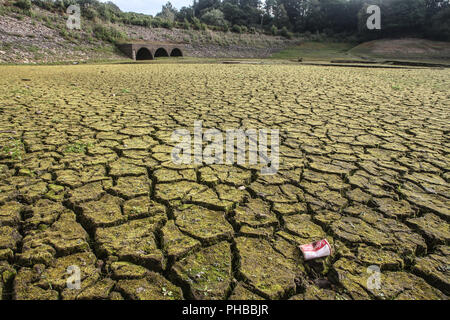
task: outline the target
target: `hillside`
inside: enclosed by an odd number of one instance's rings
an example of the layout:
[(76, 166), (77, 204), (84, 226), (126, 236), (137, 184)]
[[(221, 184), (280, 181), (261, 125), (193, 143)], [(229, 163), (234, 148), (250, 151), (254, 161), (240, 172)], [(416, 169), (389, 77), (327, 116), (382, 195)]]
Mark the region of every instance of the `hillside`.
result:
[(443, 42), (412, 38), (405, 38), (403, 39), (389, 39), (375, 40), (361, 44), (348, 51), (349, 54), (362, 57), (397, 59), (408, 59), (427, 60), (431, 59), (444, 60), (450, 60), (450, 42)]
[(363, 58), (374, 59), (435, 60), (443, 61), (450, 59), (450, 43), (414, 38), (375, 40), (358, 44), (353, 37), (351, 42), (342, 40), (337, 42), (323, 34), (298, 34), (294, 37), (273, 36), (258, 32), (249, 33), (225, 32), (203, 24), (200, 28), (185, 28), (170, 26), (153, 25), (145, 26), (138, 23), (127, 23), (118, 20), (111, 22), (96, 18), (92, 19), (82, 18), (82, 30), (69, 30), (66, 26), (67, 16), (62, 9), (56, 10), (48, 10), (33, 4), (29, 10), (18, 8), (15, 1), (0, 0), (0, 63), (53, 63), (60, 62), (128, 59), (115, 47), (117, 43), (129, 41), (145, 41), (183, 44), (187, 56), (206, 58), (258, 58), (295, 59), (302, 58), (308, 60), (355, 59)]
[[(120, 23), (106, 23), (100, 20), (94, 22), (82, 20), (82, 30), (69, 30), (66, 26), (67, 16), (63, 13), (47, 11), (33, 5), (29, 12), (24, 12), (4, 1), (0, 5), (0, 63), (17, 63), (75, 61), (117, 59), (126, 58), (115, 47), (114, 42), (138, 40), (174, 43), (180, 43), (184, 45), (187, 55), (195, 57), (225, 57), (248, 58), (264, 58), (295, 44), (297, 40), (291, 40), (278, 36), (272, 36), (261, 34), (243, 34), (206, 30), (191, 30), (147, 27)], [(116, 39), (111, 34), (121, 36)]]

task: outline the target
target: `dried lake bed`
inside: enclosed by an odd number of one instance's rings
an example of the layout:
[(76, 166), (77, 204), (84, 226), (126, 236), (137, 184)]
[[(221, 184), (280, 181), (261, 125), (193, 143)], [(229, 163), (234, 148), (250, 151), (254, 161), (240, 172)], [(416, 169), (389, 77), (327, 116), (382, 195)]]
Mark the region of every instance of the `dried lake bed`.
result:
[[(449, 143), (450, 71), (446, 69), (368, 69), (291, 65), (155, 64), (151, 63), (59, 66), (0, 66), (0, 298), (11, 299), (445, 299), (450, 292), (450, 230)], [(192, 130), (194, 122), (202, 119), (204, 129), (280, 129), (280, 170), (274, 175), (261, 175), (258, 165), (177, 165), (171, 160), (172, 134), (177, 129)], [(305, 262), (297, 246), (326, 238), (334, 249), (330, 257)], [(67, 287), (70, 266), (79, 268), (81, 279), (79, 290)], [(370, 266), (379, 266), (378, 288), (370, 288)]]

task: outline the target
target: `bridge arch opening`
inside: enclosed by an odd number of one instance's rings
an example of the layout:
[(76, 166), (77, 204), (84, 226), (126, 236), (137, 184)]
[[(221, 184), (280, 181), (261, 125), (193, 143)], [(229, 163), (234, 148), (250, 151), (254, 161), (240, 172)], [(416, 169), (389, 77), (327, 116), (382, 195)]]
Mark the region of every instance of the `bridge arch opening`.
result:
[(154, 56), (156, 57), (154, 58), (159, 57), (169, 57), (169, 55), (167, 51), (163, 48), (158, 48), (160, 49), (157, 49)]
[(170, 56), (173, 57), (181, 57), (183, 56), (182, 51), (178, 48), (174, 48), (171, 52)]
[(151, 52), (146, 48), (141, 48), (137, 51), (136, 56), (136, 60), (153, 60), (153, 56)]

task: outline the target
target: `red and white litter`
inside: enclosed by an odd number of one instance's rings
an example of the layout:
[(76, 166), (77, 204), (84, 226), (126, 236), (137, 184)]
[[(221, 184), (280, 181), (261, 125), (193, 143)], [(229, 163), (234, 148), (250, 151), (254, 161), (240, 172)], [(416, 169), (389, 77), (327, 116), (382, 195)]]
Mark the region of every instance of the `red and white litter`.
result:
[(299, 247), (302, 252), (304, 256), (305, 261), (311, 260), (328, 256), (332, 254), (332, 249), (329, 243), (326, 239), (318, 241), (317, 241), (310, 244), (307, 244), (299, 246)]

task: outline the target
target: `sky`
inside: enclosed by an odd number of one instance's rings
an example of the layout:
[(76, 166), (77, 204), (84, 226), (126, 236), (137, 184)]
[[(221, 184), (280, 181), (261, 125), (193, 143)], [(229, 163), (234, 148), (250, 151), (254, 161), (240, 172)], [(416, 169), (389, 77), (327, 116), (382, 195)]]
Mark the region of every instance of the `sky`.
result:
[[(110, 0), (118, 6), (122, 11), (127, 12), (129, 11), (141, 13), (150, 14), (154, 16), (161, 11), (162, 6), (168, 2), (168, 0)], [(191, 0), (170, 0), (173, 6), (179, 9), (184, 6), (189, 6), (194, 2)], [(102, 2), (107, 2), (107, 0), (102, 0)]]

